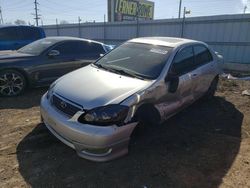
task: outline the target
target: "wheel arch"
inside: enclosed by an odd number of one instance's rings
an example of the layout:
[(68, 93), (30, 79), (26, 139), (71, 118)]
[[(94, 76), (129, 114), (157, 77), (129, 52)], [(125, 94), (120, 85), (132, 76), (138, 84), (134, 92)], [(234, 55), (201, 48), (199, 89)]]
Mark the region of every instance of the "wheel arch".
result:
[(9, 71), (13, 70), (18, 72), (24, 76), (26, 83), (26, 87), (29, 87), (30, 86), (30, 82), (29, 77), (27, 72), (21, 68), (12, 67), (14, 68), (11, 67), (9, 68), (4, 68), (0, 70), (0, 72), (5, 71)]
[(157, 109), (152, 101), (153, 100), (148, 100), (144, 102), (145, 103), (140, 104), (136, 110), (134, 115), (133, 120), (138, 121), (139, 121), (140, 118), (144, 118), (145, 119), (149, 117), (153, 117), (151, 118), (155, 120), (159, 122), (157, 122), (158, 124), (161, 120), (161, 116), (159, 110)]

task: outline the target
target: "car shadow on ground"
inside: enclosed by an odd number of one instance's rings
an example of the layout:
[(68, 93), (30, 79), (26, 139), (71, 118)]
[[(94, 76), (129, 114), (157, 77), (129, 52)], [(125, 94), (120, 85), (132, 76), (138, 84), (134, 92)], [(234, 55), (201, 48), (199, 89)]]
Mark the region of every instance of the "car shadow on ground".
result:
[(36, 187), (51, 186), (104, 187), (141, 187), (145, 186), (150, 187), (218, 187), (234, 161), (239, 151), (241, 140), (241, 127), (243, 118), (243, 114), (237, 110), (233, 104), (220, 97), (215, 97), (208, 101), (199, 101), (156, 128), (152, 128), (148, 129), (130, 144), (130, 151), (128, 155), (116, 160), (104, 163), (98, 163), (92, 162), (79, 158), (74, 151), (60, 142), (49, 133), (43, 124), (40, 124), (18, 144), (17, 151), (17, 157), (19, 164), (19, 170), (25, 181), (32, 186)]
[(42, 96), (48, 89), (48, 87), (43, 87), (41, 88), (37, 88), (27, 89), (21, 96), (11, 97), (0, 97), (0, 109), (25, 109), (40, 105), (40, 100)]

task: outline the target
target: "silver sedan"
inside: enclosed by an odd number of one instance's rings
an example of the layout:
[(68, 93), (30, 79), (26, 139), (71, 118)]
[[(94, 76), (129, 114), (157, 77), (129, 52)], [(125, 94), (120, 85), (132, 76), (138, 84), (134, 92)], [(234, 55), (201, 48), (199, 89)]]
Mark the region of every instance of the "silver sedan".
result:
[(218, 80), (218, 76), (221, 72), (221, 67), (222, 57), (218, 55), (203, 42), (185, 39), (161, 37), (146, 37), (133, 39), (126, 42), (113, 50), (94, 63), (70, 73), (60, 78), (51, 85), (49, 91), (41, 98), (41, 114), (43, 121), (52, 134), (64, 143), (74, 149), (80, 157), (95, 161), (106, 161), (114, 159), (128, 153), (128, 145), (132, 133), (136, 127), (141, 125), (152, 126), (159, 124), (182, 109), (188, 106), (201, 97), (211, 97), (215, 92)]

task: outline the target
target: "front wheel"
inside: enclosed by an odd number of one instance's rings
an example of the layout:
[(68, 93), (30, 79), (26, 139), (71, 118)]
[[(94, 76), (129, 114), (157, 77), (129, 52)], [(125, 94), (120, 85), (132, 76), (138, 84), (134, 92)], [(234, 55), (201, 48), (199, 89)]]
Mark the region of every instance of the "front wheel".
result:
[(135, 115), (135, 118), (138, 123), (133, 133), (136, 134), (141, 133), (139, 132), (144, 132), (145, 130), (153, 128), (153, 129), (157, 127), (160, 123), (161, 118), (160, 114), (156, 108), (155, 108), (153, 104), (142, 104), (137, 111)]
[(22, 74), (17, 71), (13, 70), (5, 70), (0, 72), (0, 96), (11, 97), (19, 95), (24, 91), (26, 86), (26, 82), (25, 78)]

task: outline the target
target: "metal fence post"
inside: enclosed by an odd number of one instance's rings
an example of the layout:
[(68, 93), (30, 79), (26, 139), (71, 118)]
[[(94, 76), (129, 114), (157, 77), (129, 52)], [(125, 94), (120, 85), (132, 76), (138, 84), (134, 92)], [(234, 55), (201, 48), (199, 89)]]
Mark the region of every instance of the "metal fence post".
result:
[(78, 33), (80, 39), (81, 37), (81, 19), (82, 18), (78, 17)]
[(136, 21), (136, 36), (138, 39), (139, 35), (139, 2), (137, 2), (137, 8)]
[(106, 16), (104, 13), (104, 18), (103, 31), (103, 42), (106, 43)]
[(59, 31), (58, 20), (56, 18), (56, 24), (57, 36), (61, 35), (60, 34)]

